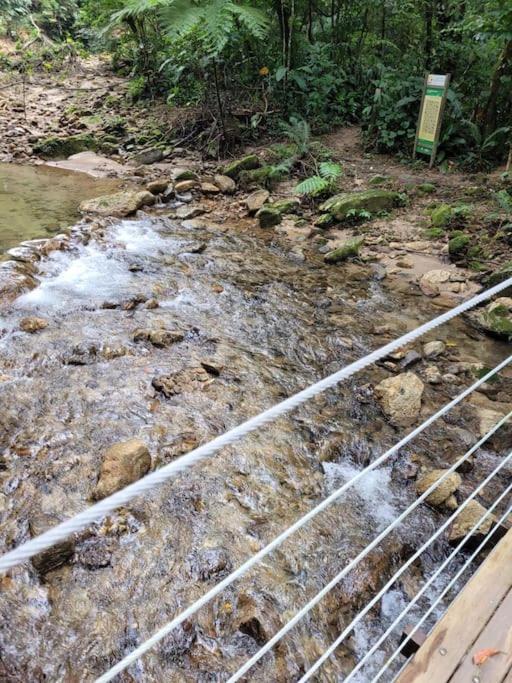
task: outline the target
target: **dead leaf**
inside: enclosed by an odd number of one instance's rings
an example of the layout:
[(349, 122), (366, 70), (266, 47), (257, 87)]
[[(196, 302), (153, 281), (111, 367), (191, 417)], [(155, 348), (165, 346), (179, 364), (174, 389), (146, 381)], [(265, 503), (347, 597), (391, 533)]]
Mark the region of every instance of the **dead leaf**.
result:
[(501, 651), (494, 648), (485, 648), (474, 654), (472, 660), (475, 665), (479, 666), (485, 663), (489, 658), (498, 654), (502, 653)]

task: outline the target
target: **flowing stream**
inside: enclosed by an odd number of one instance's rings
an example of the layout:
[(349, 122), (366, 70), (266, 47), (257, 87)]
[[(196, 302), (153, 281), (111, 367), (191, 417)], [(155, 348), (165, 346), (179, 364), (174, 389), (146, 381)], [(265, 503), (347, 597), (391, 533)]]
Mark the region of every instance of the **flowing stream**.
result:
[[(147, 442), (155, 469), (384, 343), (373, 331), (375, 323), (390, 322), (394, 337), (436, 313), (428, 301), (392, 292), (368, 266), (325, 267), (319, 258), (300, 263), (266, 237), (143, 216), (101, 227), (78, 229), (69, 250), (53, 252), (39, 263), (39, 286), (0, 309), (0, 484), (1, 546), (9, 549), (88, 506), (106, 447), (136, 436)], [(383, 369), (373, 368), (139, 499), (78, 536), (68, 559), (51, 572), (27, 564), (3, 579), (0, 600), (0, 681), (92, 681), (266, 543), (398, 439), (365, 387), (386, 375)], [(448, 425), (441, 423), (384, 467), (364, 478), (359, 485), (142, 658), (122, 681), (224, 681), (415, 497), (414, 483), (404, 477), (409, 457), (416, 450), (440, 459)], [(296, 681), (383, 583), (440, 522), (437, 514), (423, 506), (320, 603), (251, 673), (249, 681)], [(317, 681), (338, 681), (392, 619), (406, 592), (404, 585), (389, 594), (322, 669)], [(135, 331), (163, 328), (182, 331), (184, 340), (162, 348), (134, 340)], [(459, 320), (439, 333), (477, 353), (464, 323)], [(409, 588), (448, 551), (443, 541), (416, 567)], [(42, 316), (49, 325), (35, 335), (19, 331), (19, 321), (26, 316)], [(494, 365), (505, 353), (498, 343), (481, 342), (478, 357)], [(172, 377), (174, 390), (167, 396), (153, 387), (154, 378)], [(440, 389), (427, 394), (429, 409), (447, 400)], [(465, 445), (455, 442), (459, 456)]]

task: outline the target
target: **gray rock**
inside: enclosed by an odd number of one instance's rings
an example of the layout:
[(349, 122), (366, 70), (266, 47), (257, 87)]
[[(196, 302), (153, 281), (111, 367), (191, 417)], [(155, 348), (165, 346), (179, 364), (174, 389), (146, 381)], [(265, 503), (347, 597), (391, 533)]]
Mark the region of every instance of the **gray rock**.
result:
[(140, 152), (134, 155), (131, 159), (138, 165), (147, 165), (151, 164), (156, 163), (162, 160), (164, 155), (161, 149), (151, 148)]
[(261, 189), (251, 193), (244, 201), (249, 215), (255, 215), (263, 206), (268, 200), (271, 194), (266, 190)]
[(225, 175), (217, 174), (214, 177), (214, 182), (221, 192), (225, 194), (233, 194), (236, 189), (236, 182), (231, 178)]
[(134, 213), (144, 206), (153, 204), (155, 201), (155, 197), (150, 191), (125, 191), (109, 195), (104, 195), (81, 203), (79, 208), (82, 213), (104, 216), (124, 217)]
[(446, 346), (444, 342), (440, 341), (431, 341), (424, 344), (423, 349), (423, 355), (427, 358), (436, 358), (444, 353)]

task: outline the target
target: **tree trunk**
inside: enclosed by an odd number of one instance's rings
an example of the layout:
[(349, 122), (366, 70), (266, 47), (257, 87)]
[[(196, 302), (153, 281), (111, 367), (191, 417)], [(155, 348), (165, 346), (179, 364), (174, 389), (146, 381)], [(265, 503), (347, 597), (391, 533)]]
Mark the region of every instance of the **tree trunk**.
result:
[(425, 3), (425, 65), (428, 70), (432, 54), (433, 42), (432, 30), (434, 11), (433, 0), (426, 0)]
[(489, 93), (486, 104), (481, 111), (479, 117), (479, 122), (485, 138), (497, 128), (498, 103), (500, 92), (501, 81), (504, 76), (512, 72), (512, 39), (509, 39), (505, 45), (501, 53), (491, 80)]

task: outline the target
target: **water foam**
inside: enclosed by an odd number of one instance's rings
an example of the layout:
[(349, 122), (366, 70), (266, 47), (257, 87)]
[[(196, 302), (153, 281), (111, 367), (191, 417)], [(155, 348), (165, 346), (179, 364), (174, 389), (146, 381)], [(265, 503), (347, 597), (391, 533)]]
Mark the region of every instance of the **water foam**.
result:
[[(129, 270), (129, 262), (115, 257), (116, 250), (102, 245), (93, 240), (86, 246), (79, 246), (74, 252), (53, 252), (43, 264), (44, 276), (37, 288), (17, 298), (17, 306), (22, 309), (67, 309), (74, 306), (83, 306), (98, 305), (106, 301), (119, 302), (134, 292), (137, 286), (137, 276)], [(126, 252), (143, 256), (158, 256), (164, 249), (168, 253), (173, 245), (173, 241), (164, 239), (144, 221), (124, 221), (113, 228), (110, 237), (123, 246)]]

